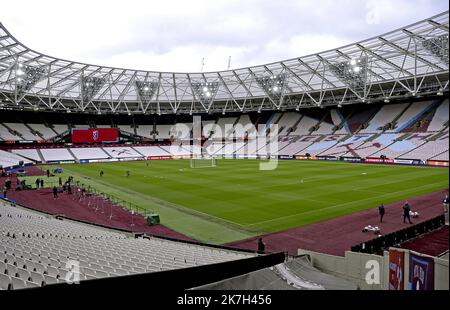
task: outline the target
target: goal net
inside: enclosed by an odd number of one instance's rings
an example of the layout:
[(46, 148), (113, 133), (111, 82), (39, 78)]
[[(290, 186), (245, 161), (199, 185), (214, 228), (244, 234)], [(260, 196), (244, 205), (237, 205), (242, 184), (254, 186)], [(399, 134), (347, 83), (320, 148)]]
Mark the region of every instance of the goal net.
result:
[(195, 158), (191, 158), (190, 165), (191, 168), (209, 168), (216, 167), (216, 159), (213, 157), (193, 157)]

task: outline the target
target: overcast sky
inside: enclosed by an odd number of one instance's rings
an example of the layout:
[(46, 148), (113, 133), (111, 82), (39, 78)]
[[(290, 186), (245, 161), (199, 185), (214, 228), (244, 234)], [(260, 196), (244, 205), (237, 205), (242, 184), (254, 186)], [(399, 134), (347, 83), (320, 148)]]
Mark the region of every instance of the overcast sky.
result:
[(145, 70), (186, 72), (201, 71), (203, 56), (205, 60), (203, 71), (226, 70), (228, 65), (228, 57), (231, 56), (231, 68), (255, 65), (301, 56), (337, 47), (377, 35), (437, 14), (448, 9), (448, 0), (206, 0), (127, 0), (63, 0), (26, 0), (14, 1), (0, 0), (0, 20), (15, 37), (28, 47), (51, 56), (94, 64)]

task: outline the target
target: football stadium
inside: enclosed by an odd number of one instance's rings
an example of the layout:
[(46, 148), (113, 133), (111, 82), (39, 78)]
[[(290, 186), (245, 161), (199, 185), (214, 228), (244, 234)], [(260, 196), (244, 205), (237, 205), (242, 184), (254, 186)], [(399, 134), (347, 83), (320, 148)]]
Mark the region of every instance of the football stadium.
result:
[(31, 291), (92, 290), (105, 285), (128, 287), (145, 280), (149, 288), (165, 288), (166, 282), (172, 289), (215, 290), (448, 290), (449, 76), (448, 42), (449, 12), (444, 12), (348, 45), (292, 59), (222, 71), (184, 73), (127, 69), (85, 63), (48, 56), (25, 45), (0, 22), (0, 290), (22, 290)]

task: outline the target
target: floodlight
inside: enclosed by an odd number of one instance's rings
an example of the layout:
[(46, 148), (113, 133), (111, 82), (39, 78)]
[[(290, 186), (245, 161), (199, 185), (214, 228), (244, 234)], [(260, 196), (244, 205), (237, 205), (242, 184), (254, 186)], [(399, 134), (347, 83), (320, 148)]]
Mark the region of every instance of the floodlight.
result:
[(357, 66), (354, 68), (354, 72), (358, 73), (361, 69), (361, 67)]
[(203, 91), (206, 92), (208, 92), (208, 88), (205, 86), (204, 88), (203, 86)]
[(357, 62), (356, 61), (355, 59), (352, 59), (350, 62), (351, 65), (354, 66), (355, 66)]
[(19, 69), (16, 71), (16, 74), (19, 76), (26, 74), (25, 73), (23, 70)]

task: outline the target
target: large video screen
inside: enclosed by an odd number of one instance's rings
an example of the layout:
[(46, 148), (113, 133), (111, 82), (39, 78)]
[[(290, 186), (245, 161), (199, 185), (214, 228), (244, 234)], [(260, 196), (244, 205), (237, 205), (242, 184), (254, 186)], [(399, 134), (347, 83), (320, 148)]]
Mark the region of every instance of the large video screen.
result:
[(90, 128), (88, 129), (72, 129), (72, 143), (95, 143), (114, 142), (118, 142), (118, 128)]

